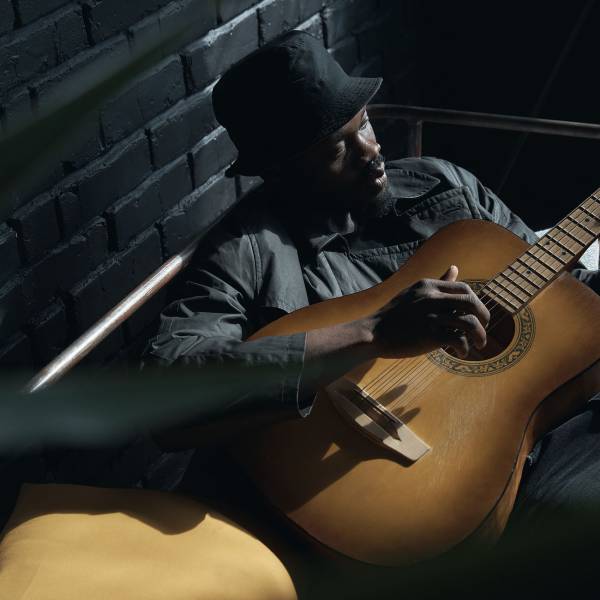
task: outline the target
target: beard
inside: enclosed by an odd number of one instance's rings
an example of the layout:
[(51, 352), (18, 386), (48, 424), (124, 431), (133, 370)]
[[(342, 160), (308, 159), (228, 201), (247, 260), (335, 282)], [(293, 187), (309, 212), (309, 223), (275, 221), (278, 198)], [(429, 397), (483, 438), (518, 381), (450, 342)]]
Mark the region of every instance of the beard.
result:
[[(353, 204), (350, 210), (353, 217), (359, 222), (364, 220), (377, 219), (384, 217), (392, 211), (395, 203), (390, 188), (388, 179), (386, 177), (383, 188), (376, 194), (366, 198), (357, 199)], [(375, 172), (385, 166), (385, 157), (380, 154), (368, 164), (366, 168), (367, 174), (369, 171)]]

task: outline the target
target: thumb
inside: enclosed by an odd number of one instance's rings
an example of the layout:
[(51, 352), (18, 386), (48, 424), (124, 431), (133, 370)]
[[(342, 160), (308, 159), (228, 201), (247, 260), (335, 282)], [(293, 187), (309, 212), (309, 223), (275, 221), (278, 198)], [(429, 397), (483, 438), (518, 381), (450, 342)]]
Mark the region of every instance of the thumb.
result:
[(456, 281), (458, 274), (458, 267), (455, 265), (451, 265), (446, 272), (442, 275), (441, 280), (446, 281), (452, 281), (452, 282)]

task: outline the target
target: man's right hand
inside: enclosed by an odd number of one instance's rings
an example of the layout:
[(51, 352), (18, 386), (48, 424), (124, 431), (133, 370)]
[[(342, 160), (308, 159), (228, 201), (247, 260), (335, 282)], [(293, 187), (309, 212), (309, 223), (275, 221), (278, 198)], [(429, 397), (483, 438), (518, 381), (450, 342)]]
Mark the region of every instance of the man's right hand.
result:
[(366, 327), (372, 334), (371, 346), (373, 355), (380, 357), (397, 358), (421, 355), (443, 346), (450, 346), (461, 359), (467, 356), (471, 345), (481, 350), (486, 344), (486, 328), (490, 319), (490, 313), (486, 307), (466, 283), (457, 282), (458, 268), (452, 265), (440, 279), (423, 279), (398, 294), (392, 301), (372, 315), (356, 323), (360, 327)]
[(452, 347), (460, 357), (467, 357), (471, 343), (480, 350), (486, 343), (486, 328), (490, 317), (488, 310), (467, 284), (455, 281), (459, 270), (452, 265), (440, 280), (423, 279), (398, 294), (392, 301), (370, 316), (354, 321), (309, 331), (307, 335), (302, 388), (308, 390), (314, 390), (333, 381), (362, 362), (380, 357), (400, 358), (420, 355), (444, 346)]

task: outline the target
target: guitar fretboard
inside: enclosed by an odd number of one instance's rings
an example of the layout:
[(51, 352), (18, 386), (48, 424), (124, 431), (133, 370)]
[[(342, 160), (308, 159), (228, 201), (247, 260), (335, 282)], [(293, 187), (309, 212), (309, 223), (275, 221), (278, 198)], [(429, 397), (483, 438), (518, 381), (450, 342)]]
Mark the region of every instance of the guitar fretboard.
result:
[(512, 314), (519, 312), (563, 271), (572, 265), (600, 235), (600, 188), (590, 196), (503, 271), (490, 280), (482, 290), (484, 294)]

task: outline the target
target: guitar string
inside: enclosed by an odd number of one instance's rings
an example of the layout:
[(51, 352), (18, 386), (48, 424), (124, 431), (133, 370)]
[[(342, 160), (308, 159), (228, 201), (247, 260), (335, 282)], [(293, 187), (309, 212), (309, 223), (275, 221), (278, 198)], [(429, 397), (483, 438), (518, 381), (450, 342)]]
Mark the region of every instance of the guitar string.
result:
[[(436, 371), (437, 373), (438, 368), (427, 360), (426, 357), (421, 356), (420, 359), (421, 367), (418, 371), (416, 375), (411, 378), (408, 382), (402, 382), (407, 384), (411, 383), (420, 378), (424, 374), (424, 370)], [(400, 398), (395, 401), (392, 401), (386, 408), (393, 408), (403, 404), (406, 399), (408, 401), (403, 405), (404, 410), (406, 410), (414, 405), (414, 400), (409, 400), (405, 398)], [(426, 382), (424, 386), (418, 387), (411, 389), (411, 393), (409, 397), (417, 396), (423, 392), (432, 383), (430, 379), (426, 379), (422, 378), (420, 383)], [(560, 242), (564, 241), (566, 245), (569, 236), (563, 235), (562, 237), (550, 238)], [(394, 383), (383, 393), (386, 393), (395, 387), (395, 385), (398, 381), (398, 377), (394, 377)], [(575, 254), (580, 251), (587, 245), (590, 243), (584, 245), (580, 241), (575, 242), (582, 247), (577, 250), (575, 250)], [(568, 229), (564, 228), (567, 233), (575, 231), (575, 228), (579, 225), (576, 223), (574, 228)], [(496, 323), (496, 326), (499, 325), (500, 321), (507, 316), (511, 316), (505, 313), (501, 319)], [(596, 215), (592, 213), (596, 219), (600, 219), (600, 216)], [(598, 234), (593, 234), (589, 232), (585, 232), (591, 235), (595, 235), (596, 238)], [(410, 370), (415, 372), (415, 366)], [(567, 246), (572, 253), (573, 249)], [(599, 201), (595, 197), (594, 200)], [(580, 227), (582, 230), (584, 229)]]
[[(398, 361), (394, 361), (372, 381), (368, 384), (370, 390), (369, 394), (374, 389), (373, 386), (375, 386), (388, 374), (390, 370), (394, 369), (395, 363), (400, 362)], [(511, 286), (512, 285), (517, 290), (517, 286), (507, 277), (505, 276), (502, 274), (511, 266), (507, 266), (499, 275), (503, 275), (506, 280), (510, 281), (508, 285)], [(519, 271), (517, 270), (519, 269), (513, 269), (518, 273), (523, 280), (526, 280), (524, 276), (527, 272)], [(494, 303), (497, 307), (500, 304), (492, 298), (490, 298), (488, 304), (486, 304), (486, 308), (490, 303)], [(412, 369), (411, 370), (410, 365), (407, 368), (406, 373), (402, 373), (408, 375)], [(553, 260), (559, 263), (559, 267), (563, 266), (554, 256), (552, 260)], [(484, 288), (489, 285), (489, 283), (493, 283), (495, 278), (495, 277), (489, 282), (488, 282)], [(499, 293), (498, 296), (504, 300), (508, 305), (511, 302), (507, 302)], [(507, 288), (510, 294), (513, 291), (508, 286), (508, 288)], [(561, 237), (558, 241), (562, 241), (566, 236)], [(544, 262), (540, 260), (539, 261), (542, 265), (546, 266)], [(542, 281), (544, 281), (543, 277), (538, 276)], [(406, 362), (406, 359), (403, 359), (402, 362)], [(550, 269), (549, 269), (551, 273), (554, 270)], [(496, 287), (501, 287), (496, 284), (495, 283)], [(574, 227), (573, 229), (569, 230), (570, 231), (574, 231)], [(537, 258), (536, 254), (533, 258)], [(531, 284), (535, 287), (538, 287), (534, 285), (536, 284)], [(530, 266), (527, 262), (526, 265)], [(365, 391), (367, 391), (366, 388), (365, 386)], [(576, 208), (573, 212), (575, 212)], [(535, 273), (535, 269), (533, 269), (534, 271)], [(415, 357), (413, 358), (417, 358), (419, 357)]]
[[(401, 359), (401, 360), (392, 362), (389, 366), (364, 388), (369, 393), (373, 394), (380, 383), (381, 384), (383, 378), (385, 384), (385, 378), (391, 370), (394, 370), (394, 375), (396, 376), (400, 374), (397, 368), (395, 370), (394, 368), (398, 362), (407, 363), (407, 359)], [(402, 377), (408, 376), (417, 366), (420, 362), (418, 357), (411, 357), (405, 369), (400, 369)], [(594, 235), (590, 232), (581, 227), (576, 220), (574, 226), (570, 229), (564, 229), (568, 233), (576, 231), (575, 227), (578, 227), (584, 231), (589, 235)], [(516, 269), (512, 268), (522, 278), (520, 279), (526, 280), (524, 276), (528, 271), (519, 271)], [(561, 242), (569, 237), (569, 236), (563, 234), (563, 236), (559, 238), (555, 238), (556, 241)], [(503, 274), (510, 266), (500, 273), (509, 281), (509, 286), (511, 285), (515, 286), (508, 277), (503, 275)], [(584, 245), (578, 241), (575, 242), (579, 245), (583, 247), (578, 249), (580, 250), (575, 250), (575, 254), (587, 245), (590, 243)], [(498, 306), (499, 306), (498, 302), (492, 299), (491, 298), (486, 307), (492, 302)], [(575, 210), (579, 209), (581, 213), (578, 218), (585, 214), (578, 206), (577, 209), (574, 209), (573, 213), (575, 213)], [(565, 219), (559, 223), (557, 227), (561, 227), (560, 226)], [(569, 247), (569, 251), (573, 252), (573, 248)], [(559, 263), (558, 259), (554, 258), (553, 260)], [(544, 281), (543, 278), (538, 275), (541, 281)], [(413, 362), (417, 364), (410, 365), (410, 362)], [(492, 331), (493, 327), (489, 331), (488, 329), (488, 333)], [(528, 266), (532, 266), (527, 263), (524, 263)], [(531, 284), (535, 287), (539, 287), (534, 284)], [(537, 257), (534, 253), (534, 258), (538, 258)], [(511, 290), (508, 286), (509, 293)], [(561, 267), (564, 265), (560, 264), (559, 266)], [(541, 260), (538, 261), (544, 264)], [(588, 220), (587, 216), (585, 220)], [(571, 226), (571, 223), (567, 224)], [(598, 218), (595, 214), (594, 216)], [(551, 240), (553, 238), (548, 238)], [(496, 325), (500, 323), (498, 322)]]
[[(438, 371), (437, 367), (431, 363), (422, 355), (410, 358), (407, 365), (407, 359), (400, 359), (394, 362), (390, 365), (363, 389), (371, 395), (383, 392), (384, 394), (394, 388), (396, 383), (400, 380), (407, 386), (420, 379), (423, 381), (422, 377), (425, 373), (424, 370)], [(581, 247), (574, 250), (572, 238), (566, 234), (576, 232), (577, 227), (591, 236), (593, 234), (580, 225), (577, 221), (563, 225), (563, 222), (568, 218), (566, 217), (555, 227), (559, 229), (559, 233), (553, 237), (549, 237), (549, 241), (559, 242), (566, 246), (569, 251), (575, 255), (582, 250), (585, 246), (590, 244), (593, 239), (586, 244), (579, 241), (574, 242)], [(556, 276), (557, 273), (541, 260), (540, 250), (554, 256), (553, 260), (561, 269), (565, 265), (551, 252), (544, 250), (540, 247), (534, 249), (538, 253), (532, 252), (533, 258)], [(498, 275), (502, 275), (509, 283), (504, 287), (511, 293), (510, 285), (518, 292), (518, 288), (510, 278), (503, 273), (510, 267), (508, 267)], [(585, 208), (592, 208), (596, 204), (593, 202), (600, 202), (597, 198), (590, 196), (581, 206)], [(511, 314), (504, 313), (500, 319), (488, 330), (488, 334), (499, 325), (503, 319)], [(411, 390), (414, 394), (419, 394), (429, 386), (428, 380), (425, 380), (425, 388), (421, 389), (415, 388)], [(574, 214), (576, 210), (580, 210), (580, 214), (572, 218), (576, 219), (586, 215), (585, 211), (578, 207), (570, 214)], [(519, 271), (518, 269), (512, 268), (522, 279), (526, 281), (525, 275), (527, 271)], [(486, 307), (493, 303), (497, 306), (501, 305), (491, 297), (486, 304)], [(484, 286), (480, 292), (483, 292), (490, 283), (495, 283), (494, 278)], [(592, 203), (586, 207), (585, 203), (592, 198)], [(387, 406), (390, 408), (397, 403), (394, 401)], [(599, 219), (599, 216), (591, 212), (595, 219)], [(402, 404), (405, 400), (400, 398), (398, 404)], [(532, 267), (532, 265), (524, 261), (525, 265)], [(405, 409), (409, 407), (410, 401), (404, 407)], [(497, 295), (509, 304), (500, 294)], [(544, 279), (538, 273), (538, 277), (542, 280)], [(583, 219), (587, 222), (589, 217)], [(530, 285), (537, 287), (534, 283)], [(497, 288), (501, 286), (495, 284)], [(562, 233), (561, 237), (557, 236)], [(535, 269), (529, 269), (535, 271)]]
[[(578, 227), (584, 231), (589, 235), (596, 235), (588, 231), (587, 231), (576, 222), (575, 221), (575, 226), (570, 229), (565, 229), (566, 233), (574, 232), (576, 227)], [(563, 236), (559, 238), (549, 238), (550, 240), (554, 239), (556, 241), (560, 242), (564, 241), (568, 241), (569, 236), (565, 235), (561, 235)], [(404, 369), (402, 375), (408, 374), (415, 369), (414, 365), (409, 365), (407, 369)], [(576, 253), (582, 250), (585, 246), (585, 245), (589, 245), (589, 241), (587, 244), (583, 244), (577, 240), (576, 243), (582, 247), (574, 251)], [(375, 388), (374, 384), (379, 382), (374, 381), (369, 383), (369, 388), (371, 394)], [(520, 275), (523, 280), (525, 280), (524, 276), (526, 272), (515, 270), (517, 269), (512, 268), (516, 273)], [(509, 281), (509, 285), (515, 285), (508, 277), (504, 275), (504, 271), (505, 271), (510, 267), (507, 267), (502, 273), (503, 277)], [(394, 362), (388, 368), (383, 371), (386, 375), (390, 370), (390, 369), (394, 367)], [(401, 362), (405, 363), (407, 359), (404, 359), (400, 361), (393, 361), (396, 362)], [(570, 251), (573, 252), (573, 248), (567, 246)], [(381, 380), (381, 374), (375, 379)], [(488, 333), (492, 331), (494, 327), (487, 331)], [(491, 301), (498, 305), (492, 298)], [(537, 255), (533, 254), (534, 258), (537, 258)], [(544, 281), (543, 278), (539, 277), (541, 281)], [(524, 263), (528, 266), (532, 266), (527, 263)], [(560, 264), (559, 266), (561, 267), (564, 265)], [(554, 271), (549, 269), (551, 273)], [(531, 284), (536, 288), (535, 284)], [(496, 324), (497, 325), (499, 324), (499, 320)], [(560, 263), (555, 257), (556, 261)], [(572, 212), (574, 213), (577, 208)], [(558, 226), (560, 228), (560, 222)], [(509, 290), (510, 292), (510, 288), (506, 288)], [(560, 234), (562, 232), (559, 230)], [(582, 214), (584, 214), (583, 212), (582, 210)], [(419, 362), (417, 359), (417, 363)], [(556, 274), (556, 272), (553, 273)], [(516, 290), (516, 285), (515, 288)], [(417, 358), (419, 357), (414, 357)], [(397, 374), (397, 369), (396, 372)], [(365, 388), (366, 389), (367, 385)]]
[[(421, 367), (407, 382), (402, 382), (408, 386), (421, 378), (420, 385), (424, 381), (426, 385), (420, 387), (416, 386), (411, 391), (410, 398), (421, 394), (432, 382), (428, 379), (422, 377), (425, 373), (426, 370), (434, 371), (438, 371), (437, 367), (429, 362), (425, 357), (421, 356), (420, 359)], [(414, 400), (409, 400), (406, 398), (399, 398), (395, 401), (392, 401), (388, 406), (389, 409), (403, 404), (405, 400), (407, 400), (403, 407), (405, 410), (414, 405)], [(386, 393), (395, 387), (399, 380), (397, 374), (393, 379), (392, 385), (383, 392)], [(560, 242), (568, 242), (568, 235), (563, 235), (562, 237), (550, 238)], [(582, 246), (577, 250), (575, 250), (575, 254), (585, 248), (585, 245), (576, 240), (577, 245)], [(505, 313), (496, 323), (497, 327), (506, 316), (511, 316)], [(564, 229), (567, 233), (575, 231), (576, 226), (570, 229)], [(567, 246), (569, 251), (573, 252), (572, 247)], [(492, 327), (487, 333), (491, 332), (495, 327)], [(410, 371), (415, 372), (415, 366)], [(598, 219), (598, 215), (593, 215)], [(403, 379), (402, 375), (399, 379)], [(388, 384), (390, 379), (388, 378)]]

